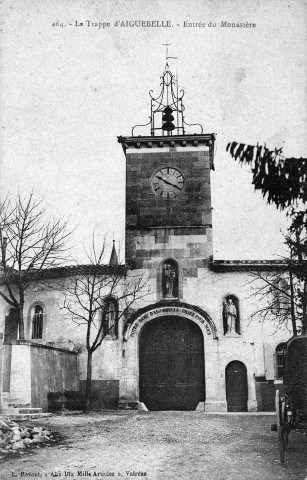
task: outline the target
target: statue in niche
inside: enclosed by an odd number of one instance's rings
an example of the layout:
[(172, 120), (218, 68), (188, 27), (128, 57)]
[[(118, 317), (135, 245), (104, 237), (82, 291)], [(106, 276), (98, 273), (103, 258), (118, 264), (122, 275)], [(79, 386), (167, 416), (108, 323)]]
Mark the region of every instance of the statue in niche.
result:
[(231, 297), (228, 297), (224, 302), (224, 316), (227, 328), (226, 332), (226, 336), (228, 334), (237, 334), (236, 329), (237, 310), (235, 306)]
[(169, 262), (166, 262), (163, 266), (163, 293), (164, 298), (176, 298), (177, 296), (176, 288), (177, 280), (177, 270), (176, 266)]

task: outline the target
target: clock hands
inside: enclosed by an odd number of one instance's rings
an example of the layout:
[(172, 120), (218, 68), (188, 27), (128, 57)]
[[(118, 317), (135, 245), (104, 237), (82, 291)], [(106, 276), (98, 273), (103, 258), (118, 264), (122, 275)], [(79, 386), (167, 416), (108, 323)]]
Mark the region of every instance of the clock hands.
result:
[(156, 174), (156, 178), (157, 178), (167, 184), (178, 189), (179, 190), (181, 190), (181, 188), (174, 184), (164, 179), (164, 178), (157, 175)]
[(166, 167), (156, 172), (151, 179), (151, 186), (153, 191), (158, 197), (169, 200), (169, 199), (174, 198), (181, 193), (184, 187), (184, 178), (181, 172), (175, 168)]

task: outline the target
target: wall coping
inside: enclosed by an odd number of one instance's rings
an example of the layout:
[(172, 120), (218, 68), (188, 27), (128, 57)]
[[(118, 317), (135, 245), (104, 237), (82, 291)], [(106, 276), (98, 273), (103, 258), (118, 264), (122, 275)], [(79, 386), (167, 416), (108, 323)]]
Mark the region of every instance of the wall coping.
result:
[(78, 353), (74, 351), (68, 349), (62, 348), (54, 347), (50, 345), (46, 345), (33, 342), (29, 340), (13, 340), (8, 343), (5, 343), (5, 345), (20, 345), (32, 347), (40, 348), (58, 351), (75, 355), (78, 355)]

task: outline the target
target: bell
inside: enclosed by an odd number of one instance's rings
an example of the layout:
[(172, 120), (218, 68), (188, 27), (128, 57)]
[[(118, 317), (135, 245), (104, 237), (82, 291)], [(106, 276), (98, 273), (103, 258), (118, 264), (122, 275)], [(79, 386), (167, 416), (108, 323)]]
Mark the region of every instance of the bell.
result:
[(175, 125), (171, 122), (167, 121), (169, 122), (165, 122), (162, 126), (162, 129), (167, 131), (171, 131), (175, 129)]
[(174, 120), (174, 116), (170, 113), (167, 113), (163, 115), (162, 120), (164, 121), (168, 121), (172, 122)]
[(172, 122), (174, 119), (172, 112), (173, 111), (171, 107), (170, 106), (166, 106), (163, 111), (164, 113), (164, 114), (161, 120), (165, 122), (164, 124), (163, 122), (162, 129), (166, 131), (171, 131), (175, 129), (175, 127), (173, 123)]

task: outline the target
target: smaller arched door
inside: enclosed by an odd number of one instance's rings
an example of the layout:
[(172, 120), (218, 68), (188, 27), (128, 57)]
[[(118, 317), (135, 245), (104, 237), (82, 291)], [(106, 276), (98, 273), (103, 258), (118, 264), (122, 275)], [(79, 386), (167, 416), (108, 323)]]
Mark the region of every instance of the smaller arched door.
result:
[(226, 389), (227, 411), (230, 412), (242, 412), (247, 411), (248, 390), (247, 381), (247, 371), (245, 366), (242, 362), (238, 361), (233, 361), (228, 364), (226, 368)]

